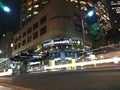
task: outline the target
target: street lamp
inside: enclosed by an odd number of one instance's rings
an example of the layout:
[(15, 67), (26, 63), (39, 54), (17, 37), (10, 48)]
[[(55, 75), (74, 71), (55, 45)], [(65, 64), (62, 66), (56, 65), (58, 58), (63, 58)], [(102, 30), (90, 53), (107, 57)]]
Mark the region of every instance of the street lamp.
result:
[(85, 35), (84, 24), (84, 20), (86, 17), (90, 17), (93, 16), (94, 12), (93, 10), (92, 10), (88, 12), (87, 15), (84, 16), (82, 20), (82, 29), (83, 35), (83, 39), (84, 51), (86, 51), (86, 48), (85, 43), (86, 45), (85, 40)]
[(0, 50), (0, 55), (2, 52), (2, 50)]
[(6, 6), (4, 6), (3, 9), (4, 11), (9, 12), (10, 12), (10, 8)]
[(0, 8), (1, 8), (6, 12), (10, 12), (11, 11), (9, 7), (5, 6), (0, 2)]

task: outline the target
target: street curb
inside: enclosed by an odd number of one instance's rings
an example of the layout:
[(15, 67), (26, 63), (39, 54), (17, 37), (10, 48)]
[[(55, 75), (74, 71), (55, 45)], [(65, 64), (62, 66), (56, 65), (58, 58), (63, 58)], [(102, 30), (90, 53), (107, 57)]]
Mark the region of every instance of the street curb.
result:
[(6, 84), (0, 83), (0, 85), (6, 87), (16, 90), (35, 90), (33, 89), (27, 88), (14, 85)]

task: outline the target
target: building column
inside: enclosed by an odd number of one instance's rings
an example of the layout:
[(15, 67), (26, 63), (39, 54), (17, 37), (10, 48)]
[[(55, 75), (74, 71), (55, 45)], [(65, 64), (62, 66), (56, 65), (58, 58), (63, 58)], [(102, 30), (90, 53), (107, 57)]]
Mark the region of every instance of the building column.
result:
[(77, 61), (78, 60), (78, 56), (76, 52), (75, 54), (75, 60)]
[(55, 70), (54, 65), (55, 67), (55, 60), (49, 60), (49, 65), (52, 67), (51, 70)]
[(76, 69), (76, 60), (74, 59), (73, 58), (71, 62), (72, 64), (72, 69)]
[(27, 73), (27, 63), (29, 62), (25, 61), (20, 61), (20, 74), (24, 74)]

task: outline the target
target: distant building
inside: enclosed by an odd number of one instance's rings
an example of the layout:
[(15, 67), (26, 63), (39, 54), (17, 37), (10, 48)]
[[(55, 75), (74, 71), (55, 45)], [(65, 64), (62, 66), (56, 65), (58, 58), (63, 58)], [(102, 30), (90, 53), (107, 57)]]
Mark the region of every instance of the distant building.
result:
[(11, 46), (13, 43), (12, 44), (13, 40), (13, 34), (14, 36), (13, 32), (8, 32), (4, 34), (3, 35), (0, 41), (0, 49), (1, 51), (0, 58), (8, 58), (12, 57), (12, 46)]
[[(23, 56), (23, 53), (32, 53), (33, 57), (31, 58), (37, 60), (36, 57), (39, 56), (39, 60), (44, 60), (51, 59), (57, 61), (61, 61), (72, 60), (70, 59), (74, 58), (77, 60), (80, 56), (80, 52), (84, 51), (84, 47), (87, 49), (91, 48), (91, 40), (88, 32), (86, 22), (85, 25), (85, 30), (86, 42), (84, 46), (83, 44), (83, 34), (81, 21), (84, 16), (85, 16), (88, 9), (90, 9), (94, 8), (96, 11), (96, 15), (98, 15), (99, 19), (104, 21), (101, 26), (101, 30), (105, 30), (106, 31), (110, 29), (110, 21), (107, 9), (103, 1), (102, 0), (95, 2), (91, 0), (85, 0), (87, 1), (79, 0), (23, 0), (21, 8), (22, 8), (21, 17), (21, 28), (14, 36), (14, 45), (12, 53), (13, 57), (17, 55)], [(99, 21), (98, 19), (98, 23), (100, 23)]]
[(13, 40), (13, 32), (8, 32), (4, 34), (3, 34), (1, 39), (0, 42), (0, 70), (7, 68), (8, 68), (8, 67), (10, 63), (10, 59), (12, 56), (12, 52), (13, 42), (12, 44)]
[(112, 28), (115, 29), (119, 30), (120, 32), (120, 0), (106, 0), (108, 7), (110, 17), (111, 21)]
[(21, 11), (20, 24), (21, 22), (20, 27), (22, 27), (27, 24), (30, 20), (42, 10), (51, 0), (22, 0), (21, 3)]

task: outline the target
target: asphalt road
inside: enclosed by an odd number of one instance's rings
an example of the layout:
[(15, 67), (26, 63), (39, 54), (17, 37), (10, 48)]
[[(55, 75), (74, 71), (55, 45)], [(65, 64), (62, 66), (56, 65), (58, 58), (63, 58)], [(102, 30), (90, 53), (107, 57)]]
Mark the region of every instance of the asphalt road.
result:
[(0, 90), (15, 90), (7, 87), (1, 86), (0, 86)]
[[(34, 74), (21, 76), (11, 77), (4, 77), (0, 78), (0, 84), (4, 84), (2, 83), (12, 86), (17, 86), (11, 88), (17, 88), (15, 89), (18, 90), (120, 90), (120, 70), (110, 71), (110, 70), (108, 71), (76, 71), (64, 72), (60, 72), (54, 73), (56, 72), (50, 73)], [(20, 87), (24, 87), (25, 88), (20, 88)], [(0, 90), (2, 90), (1, 88), (0, 86)], [(18, 86), (19, 89), (17, 89)]]

